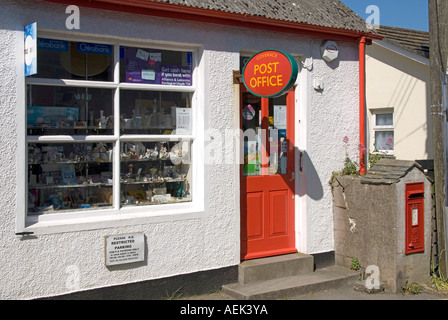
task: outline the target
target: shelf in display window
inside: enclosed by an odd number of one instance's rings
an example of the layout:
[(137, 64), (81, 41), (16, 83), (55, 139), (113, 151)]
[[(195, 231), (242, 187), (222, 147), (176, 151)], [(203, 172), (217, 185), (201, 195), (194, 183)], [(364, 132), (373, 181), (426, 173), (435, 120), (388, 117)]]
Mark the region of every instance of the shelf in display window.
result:
[(128, 181), (122, 180), (121, 183), (127, 185), (134, 185), (151, 184), (170, 183), (178, 183), (187, 182), (187, 179), (180, 179), (164, 178), (159, 179), (161, 180), (155, 179), (157, 180), (146, 181), (142, 180), (136, 181)]
[(161, 130), (172, 131), (176, 129), (175, 127), (157, 126), (143, 126), (136, 128), (134, 127), (130, 128), (124, 127), (121, 129), (125, 131), (142, 130)]
[(77, 188), (98, 187), (112, 187), (113, 185), (109, 183), (82, 183), (84, 184), (80, 184), (60, 185), (49, 185), (45, 184), (29, 185), (29, 189), (31, 190), (44, 189), (58, 189)]
[(66, 161), (46, 162), (30, 162), (27, 164), (32, 165), (57, 165), (74, 164), (72, 165), (81, 164), (103, 164), (112, 163), (112, 161), (105, 160), (101, 160), (81, 161), (72, 161), (68, 160), (70, 161)]
[[(111, 163), (114, 161), (103, 160), (99, 160), (101, 161), (78, 161), (80, 162), (72, 161), (48, 162), (30, 162), (27, 164), (32, 165), (57, 165), (72, 164), (76, 165), (77, 164), (104, 164)], [(137, 159), (125, 158), (121, 158), (121, 163), (136, 162), (140, 162), (161, 161), (168, 161), (172, 158), (168, 157), (166, 158), (151, 158)]]
[(111, 127), (89, 126), (88, 126), (27, 126), (27, 129), (32, 130), (107, 130), (114, 129)]
[(142, 200), (137, 203), (128, 204), (124, 203), (120, 205), (127, 208), (129, 207), (148, 206), (152, 206), (164, 204), (186, 203), (192, 201), (192, 199), (188, 197), (181, 198), (171, 197), (172, 198), (168, 201), (164, 202), (151, 201), (147, 200)]
[(141, 162), (158, 161), (166, 161), (171, 160), (170, 157), (162, 158), (156, 157), (158, 158), (148, 158), (136, 159), (121, 157), (120, 163), (137, 162)]

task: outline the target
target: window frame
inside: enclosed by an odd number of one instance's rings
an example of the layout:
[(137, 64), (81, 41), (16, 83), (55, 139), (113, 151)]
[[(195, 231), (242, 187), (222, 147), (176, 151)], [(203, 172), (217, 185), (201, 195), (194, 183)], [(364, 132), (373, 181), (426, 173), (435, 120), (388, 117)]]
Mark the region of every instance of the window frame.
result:
[[(70, 41), (99, 43), (113, 46), (114, 54), (114, 76), (112, 82), (84, 80), (36, 78), (25, 78), (24, 73), (19, 74), (23, 79), (23, 86), (19, 86), (19, 92), (23, 92), (23, 99), (18, 100), (18, 117), (25, 114), (25, 118), (18, 123), (22, 130), (18, 141), (26, 155), (22, 161), (18, 160), (21, 173), (18, 177), (17, 189), (20, 197), (16, 222), (16, 232), (48, 233), (95, 229), (99, 227), (109, 227), (147, 223), (154, 220), (161, 221), (169, 221), (201, 216), (204, 212), (204, 160), (201, 156), (204, 147), (203, 82), (201, 78), (203, 66), (200, 60), (203, 50), (202, 46), (182, 43), (165, 43), (146, 40), (116, 39), (112, 37), (80, 36), (50, 31), (39, 30), (39, 37), (43, 38)], [(131, 90), (159, 91), (191, 93), (192, 123), (192, 133), (178, 135), (120, 134), (120, 117), (115, 116), (113, 134), (109, 135), (86, 135), (28, 136), (26, 120), (26, 95), (28, 85), (35, 85), (110, 89), (114, 90), (114, 102), (113, 111), (114, 115), (120, 115), (120, 93), (122, 89)], [(28, 215), (27, 201), (28, 185), (27, 181), (28, 171), (27, 146), (31, 143), (72, 143), (75, 142), (99, 142), (112, 143), (114, 147), (113, 172), (113, 208), (100, 209), (84, 212), (68, 212), (46, 215)], [(120, 151), (121, 141), (186, 141), (190, 143), (191, 188), (192, 202), (131, 207), (120, 205)], [(192, 52), (192, 86), (180, 86), (153, 84), (120, 83), (120, 47), (133, 47), (184, 52)], [(23, 52), (21, 43), (18, 47), (18, 52)]]
[[(372, 116), (373, 126), (372, 124), (373, 138), (372, 140), (373, 144), (373, 150), (378, 150), (373, 152), (375, 154), (379, 154), (394, 155), (395, 147), (395, 142), (394, 145), (394, 149), (392, 150), (376, 149), (376, 133), (379, 132), (386, 132), (390, 131), (394, 133), (394, 138), (395, 136), (395, 120), (394, 109), (392, 108), (387, 108), (389, 109), (384, 109), (372, 110)], [(386, 114), (391, 114), (392, 116), (392, 125), (377, 125), (377, 115), (383, 115)]]

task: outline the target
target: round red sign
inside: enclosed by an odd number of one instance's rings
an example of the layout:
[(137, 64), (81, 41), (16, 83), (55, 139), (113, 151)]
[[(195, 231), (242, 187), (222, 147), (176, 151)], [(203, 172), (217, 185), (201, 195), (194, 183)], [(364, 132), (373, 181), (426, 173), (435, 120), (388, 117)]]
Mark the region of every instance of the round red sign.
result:
[(294, 84), (297, 78), (298, 72), (298, 65), (294, 58), (288, 54), (278, 50), (264, 50), (251, 57), (246, 64), (243, 71), (243, 81), (247, 89), (253, 94), (260, 97), (275, 97), (280, 96), (287, 92)]

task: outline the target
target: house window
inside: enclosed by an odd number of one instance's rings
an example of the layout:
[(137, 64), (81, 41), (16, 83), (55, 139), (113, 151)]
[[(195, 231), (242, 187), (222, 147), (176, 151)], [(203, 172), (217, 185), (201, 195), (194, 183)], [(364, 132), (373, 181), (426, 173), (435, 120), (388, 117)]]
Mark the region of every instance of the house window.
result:
[(374, 124), (373, 128), (374, 136), (374, 147), (375, 151), (387, 154), (393, 154), (394, 148), (394, 117), (393, 112), (374, 112), (373, 117)]
[(192, 201), (192, 168), (190, 152), (194, 141), (192, 130), (193, 120), (194, 75), (193, 51), (159, 49), (146, 46), (137, 47), (120, 44), (99, 43), (40, 38), (38, 42), (38, 74), (28, 78), (26, 87), (28, 164), (27, 181), (28, 193), (27, 216), (40, 216), (44, 214), (82, 213), (107, 209), (122, 210), (131, 207), (152, 207), (168, 204), (174, 205)]

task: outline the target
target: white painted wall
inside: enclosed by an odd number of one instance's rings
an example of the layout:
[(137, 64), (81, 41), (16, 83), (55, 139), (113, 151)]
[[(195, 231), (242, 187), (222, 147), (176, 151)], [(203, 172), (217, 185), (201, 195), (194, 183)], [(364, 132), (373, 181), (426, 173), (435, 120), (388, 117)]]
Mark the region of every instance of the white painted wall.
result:
[[(306, 138), (298, 137), (306, 140), (303, 145), (306, 145), (305, 169), (298, 182), (302, 187), (298, 193), (307, 195), (299, 200), (299, 206), (305, 207), (305, 225), (299, 226), (306, 237), (298, 237), (302, 244), (298, 249), (308, 253), (318, 253), (332, 251), (334, 247), (331, 188), (328, 183), (333, 171), (340, 171), (343, 167), (346, 151), (352, 161), (358, 162), (359, 126), (359, 107), (358, 52), (356, 44), (339, 42), (340, 59), (329, 64), (320, 58), (320, 41), (316, 41), (311, 50), (311, 54), (314, 58), (314, 65), (312, 70), (304, 81), (308, 81), (308, 87), (300, 89), (308, 92), (306, 129), (304, 129)], [(322, 91), (317, 91), (311, 88), (314, 80), (323, 80), (326, 88)], [(349, 139), (347, 146), (342, 142), (346, 135)], [(304, 220), (302, 214), (300, 221)]]
[[(65, 6), (26, 0), (3, 0), (0, 9), (0, 38), (2, 42), (0, 50), (0, 137), (2, 144), (0, 152), (0, 174), (3, 190), (0, 194), (1, 213), (0, 218), (0, 265), (2, 270), (0, 280), (0, 299), (26, 299), (160, 278), (235, 265), (239, 263), (240, 232), (239, 191), (239, 166), (230, 162), (205, 166), (203, 186), (204, 192), (204, 210), (183, 214), (168, 213), (158, 216), (130, 215), (131, 219), (116, 219), (112, 222), (99, 220), (87, 221), (85, 225), (74, 225), (69, 222), (57, 228), (35, 228), (36, 235), (28, 238), (15, 237), (17, 216), (19, 221), (24, 208), (25, 172), (24, 116), (25, 112), (23, 65), (23, 30), (25, 25), (37, 21), (39, 30), (57, 31), (78, 36), (97, 35), (106, 39), (127, 39), (159, 41), (165, 43), (184, 43), (201, 46), (198, 107), (203, 110), (205, 134), (200, 134), (199, 141), (204, 140), (206, 144), (222, 132), (239, 128), (239, 102), (231, 71), (239, 69), (239, 53), (244, 50), (256, 51), (270, 47), (313, 58), (312, 68), (301, 70), (297, 92), (297, 146), (306, 152), (305, 171), (297, 178), (296, 216), (298, 250), (307, 253), (319, 253), (333, 250), (332, 194), (328, 183), (332, 172), (342, 168), (346, 152), (342, 140), (345, 135), (350, 139), (348, 153), (354, 161), (357, 156), (358, 134), (358, 66), (357, 43), (340, 43), (340, 59), (330, 65), (319, 58), (321, 41), (297, 36), (210, 25), (205, 26), (194, 23), (81, 8), (81, 29), (69, 32), (65, 28)], [(104, 262), (104, 236), (133, 232), (143, 233), (146, 238), (146, 259), (144, 264), (106, 268)], [(215, 147), (215, 151), (238, 158), (239, 145), (228, 138), (226, 144)], [(319, 93), (310, 87), (314, 79), (325, 80), (325, 90)]]
[(373, 110), (394, 109), (394, 155), (397, 159), (406, 160), (413, 160), (432, 159), (433, 155), (430, 113), (430, 73), (429, 60), (406, 51), (386, 42), (381, 41), (366, 48), (366, 87), (367, 110), (371, 151), (374, 147)]

